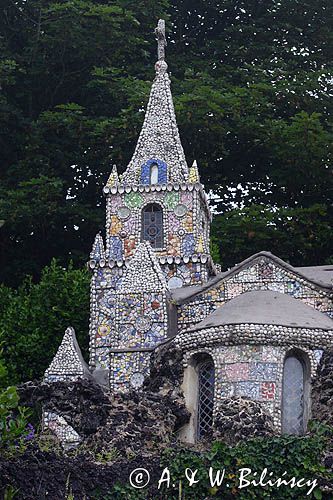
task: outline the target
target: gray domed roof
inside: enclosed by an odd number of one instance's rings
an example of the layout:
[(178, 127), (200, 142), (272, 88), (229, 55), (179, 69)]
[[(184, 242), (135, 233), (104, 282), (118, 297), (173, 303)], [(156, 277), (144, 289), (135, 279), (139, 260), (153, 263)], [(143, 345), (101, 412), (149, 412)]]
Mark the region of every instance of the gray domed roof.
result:
[(250, 291), (244, 293), (233, 299), (217, 309), (202, 321), (190, 329), (190, 331), (207, 328), (235, 324), (254, 324), (277, 325), (289, 327), (306, 328), (312, 328), (328, 330), (333, 330), (333, 320), (325, 314), (318, 311), (299, 300), (288, 295), (272, 291)]

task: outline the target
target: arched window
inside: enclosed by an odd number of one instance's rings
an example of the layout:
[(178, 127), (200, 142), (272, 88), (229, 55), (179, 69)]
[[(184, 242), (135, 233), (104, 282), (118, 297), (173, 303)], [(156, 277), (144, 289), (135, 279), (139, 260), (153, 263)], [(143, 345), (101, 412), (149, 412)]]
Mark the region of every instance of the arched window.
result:
[(158, 166), (156, 163), (152, 163), (150, 167), (150, 184), (153, 185), (158, 183), (159, 171)]
[(153, 203), (148, 205), (143, 209), (142, 214), (142, 241), (149, 241), (153, 248), (159, 248), (163, 247), (163, 213), (162, 208), (157, 204)]
[(197, 439), (201, 439), (207, 436), (210, 432), (212, 428), (213, 422), (214, 396), (214, 389), (215, 373), (213, 361), (209, 359), (198, 365), (198, 386), (199, 390), (198, 397), (197, 431)]
[(309, 369), (303, 356), (298, 353), (290, 352), (285, 359), (283, 373), (282, 398), (282, 433), (300, 435), (306, 431), (307, 415), (309, 407)]

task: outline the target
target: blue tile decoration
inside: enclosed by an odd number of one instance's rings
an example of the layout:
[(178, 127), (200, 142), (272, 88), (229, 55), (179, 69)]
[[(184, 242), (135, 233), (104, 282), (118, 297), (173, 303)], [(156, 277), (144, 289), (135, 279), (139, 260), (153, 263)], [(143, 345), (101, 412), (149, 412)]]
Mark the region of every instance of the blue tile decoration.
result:
[(275, 380), (277, 371), (277, 363), (270, 363), (256, 362), (250, 364), (249, 374), (249, 378), (253, 380), (264, 381), (268, 381)]
[(150, 177), (151, 169), (152, 165), (156, 164), (158, 167), (158, 184), (163, 184), (167, 183), (167, 164), (161, 160), (157, 159), (149, 159), (146, 163), (142, 165), (141, 170), (141, 175), (140, 180), (141, 184), (146, 185), (150, 185)]
[(186, 234), (183, 239), (182, 246), (182, 252), (184, 256), (191, 256), (195, 251), (195, 242), (194, 235), (190, 233), (191, 234)]
[(240, 396), (249, 399), (254, 400), (258, 400), (260, 397), (260, 384), (257, 382), (247, 381), (243, 381), (245, 382), (239, 382), (235, 383), (235, 392), (237, 396)]
[(110, 237), (109, 258), (112, 259), (117, 260), (121, 260), (123, 256), (122, 240), (119, 237), (113, 236)]

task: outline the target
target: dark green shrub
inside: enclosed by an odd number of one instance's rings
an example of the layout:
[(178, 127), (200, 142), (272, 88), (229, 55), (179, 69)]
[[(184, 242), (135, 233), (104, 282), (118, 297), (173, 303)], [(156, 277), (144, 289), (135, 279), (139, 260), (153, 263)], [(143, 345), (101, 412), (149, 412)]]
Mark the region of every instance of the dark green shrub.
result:
[(41, 280), (35, 284), (30, 277), (15, 291), (4, 287), (0, 290), (6, 298), (0, 314), (0, 330), (4, 343), (4, 353), (8, 370), (9, 379), (15, 383), (41, 377), (55, 354), (62, 340), (65, 330), (69, 326), (74, 326), (80, 345), (85, 353), (88, 343), (89, 305), (89, 273), (84, 269), (74, 269), (71, 264), (67, 270), (53, 261), (51, 265), (43, 270)]
[(3, 383), (7, 377), (7, 370), (2, 358), (3, 351), (0, 349), (0, 453), (16, 453), (16, 451), (23, 451), (29, 439), (33, 437), (34, 433), (33, 427), (29, 424), (27, 419), (28, 415), (28, 411), (19, 405), (19, 397), (16, 389), (13, 385), (6, 388), (3, 387)]
[[(218, 498), (228, 500), (236, 498), (241, 500), (260, 499), (275, 499), (280, 500), (297, 498), (302, 499), (331, 499), (333, 483), (332, 472), (326, 469), (321, 463), (324, 451), (332, 437), (332, 430), (321, 425), (317, 425), (312, 434), (303, 437), (291, 436), (277, 436), (269, 438), (250, 439), (231, 448), (222, 442), (214, 442), (209, 451), (203, 452), (183, 448), (165, 451), (161, 458), (159, 476), (166, 467), (170, 474), (170, 482), (164, 481), (158, 489), (158, 479), (150, 482), (148, 486), (142, 490), (137, 490), (128, 484), (124, 485), (117, 484), (107, 498), (135, 498), (136, 492), (147, 499), (192, 500)], [(276, 481), (280, 478), (290, 482), (294, 476), (296, 482), (304, 478), (301, 484), (290, 487), (293, 483), (277, 486)], [(261, 475), (266, 468), (268, 473), (262, 479), (262, 484), (247, 484), (246, 481), (258, 483)], [(219, 470), (223, 480), (219, 486), (216, 482), (216, 475)], [(186, 468), (189, 479), (193, 475), (195, 484), (190, 486), (186, 474)], [(149, 463), (143, 462), (142, 467), (149, 469)], [(242, 468), (245, 472), (241, 484), (240, 480)], [(212, 484), (208, 473), (212, 467)], [(245, 469), (251, 469), (247, 476)], [(165, 472), (164, 479), (169, 476)]]

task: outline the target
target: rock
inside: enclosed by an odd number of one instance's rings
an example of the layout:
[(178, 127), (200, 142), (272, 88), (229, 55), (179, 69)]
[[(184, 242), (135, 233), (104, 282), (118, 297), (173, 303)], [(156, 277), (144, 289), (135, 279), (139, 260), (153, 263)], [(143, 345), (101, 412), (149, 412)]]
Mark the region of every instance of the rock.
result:
[(90, 379), (78, 379), (77, 381), (69, 382), (56, 382), (50, 383), (34, 381), (23, 384), (18, 387), (21, 405), (33, 407), (41, 413), (41, 409), (53, 412), (63, 416), (67, 423), (71, 425), (79, 435), (87, 436), (96, 432), (99, 427), (104, 425), (107, 419), (110, 407), (110, 401), (106, 393), (100, 386)]
[(215, 419), (214, 428), (212, 435), (213, 439), (222, 440), (231, 446), (247, 438), (269, 436), (274, 435), (273, 420), (271, 416), (264, 412), (260, 404), (254, 401), (241, 398), (222, 398), (219, 408), (219, 412)]
[(317, 374), (313, 381), (311, 393), (312, 395), (312, 415), (314, 415), (316, 420), (327, 424), (333, 427), (333, 414), (332, 410), (333, 402), (333, 380), (332, 376), (333, 372), (333, 347), (324, 351), (317, 369)]
[[(139, 457), (129, 460), (125, 456), (111, 464), (97, 463), (87, 459), (82, 453), (74, 456), (67, 456), (63, 454), (57, 454), (52, 451), (46, 452), (40, 451), (37, 446), (30, 446), (22, 456), (13, 457), (9, 460), (0, 456), (0, 490), (2, 494), (11, 485), (17, 493), (17, 497), (21, 500), (42, 500), (46, 499), (59, 500), (70, 498), (92, 500), (99, 498), (107, 498), (112, 487), (118, 482), (127, 485), (130, 472), (143, 465), (143, 459)], [(158, 460), (152, 457), (149, 462), (149, 469), (153, 480), (157, 482), (159, 467)]]
[(21, 385), (18, 389), (22, 404), (32, 406), (61, 415), (83, 439), (78, 451), (82, 449), (91, 458), (108, 450), (116, 451), (123, 454), (134, 456), (138, 454), (147, 455), (159, 454), (161, 449), (175, 443), (177, 430), (188, 421), (190, 416), (185, 406), (183, 393), (180, 388), (182, 373), (182, 356), (176, 348), (169, 351), (162, 346), (152, 358), (151, 375), (146, 381), (144, 391), (140, 392), (134, 391), (127, 393), (113, 393), (101, 386), (91, 379), (80, 379), (70, 382), (30, 382)]

